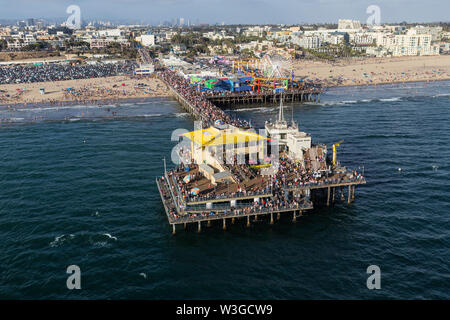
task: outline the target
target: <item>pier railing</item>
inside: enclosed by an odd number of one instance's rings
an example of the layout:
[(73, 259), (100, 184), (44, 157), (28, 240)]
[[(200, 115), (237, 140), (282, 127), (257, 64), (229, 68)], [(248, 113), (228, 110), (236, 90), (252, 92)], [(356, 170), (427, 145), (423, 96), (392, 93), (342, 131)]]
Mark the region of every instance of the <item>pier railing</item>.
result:
[(191, 204), (198, 204), (212, 202), (218, 202), (229, 201), (237, 199), (249, 199), (257, 197), (271, 197), (274, 195), (270, 189), (268, 190), (256, 191), (242, 192), (238, 192), (222, 195), (207, 196), (199, 197), (195, 197), (186, 199), (186, 204), (190, 205)]
[[(272, 213), (277, 213), (297, 211), (307, 210), (312, 209), (312, 204), (309, 202), (304, 202), (304, 203), (282, 207), (277, 207), (263, 208), (259, 209), (254, 207), (249, 207), (241, 208), (231, 211), (230, 209), (226, 210), (218, 210), (214, 211), (214, 209), (206, 210), (208, 209), (202, 210), (208, 214), (200, 215), (196, 214), (192, 215), (181, 216), (175, 217), (171, 215), (169, 219), (171, 224), (185, 223), (189, 223), (201, 221), (216, 220), (226, 218), (234, 218), (250, 216), (261, 215), (266, 215)], [(247, 208), (254, 209), (247, 212), (243, 210)]]
[(320, 188), (331, 187), (335, 187), (351, 185), (356, 184), (365, 184), (366, 182), (365, 178), (355, 178), (351, 179), (334, 179), (329, 181), (317, 182), (309, 182), (306, 184), (302, 184), (288, 183), (284, 185), (283, 186), (283, 187), (286, 191), (295, 190), (318, 189)]

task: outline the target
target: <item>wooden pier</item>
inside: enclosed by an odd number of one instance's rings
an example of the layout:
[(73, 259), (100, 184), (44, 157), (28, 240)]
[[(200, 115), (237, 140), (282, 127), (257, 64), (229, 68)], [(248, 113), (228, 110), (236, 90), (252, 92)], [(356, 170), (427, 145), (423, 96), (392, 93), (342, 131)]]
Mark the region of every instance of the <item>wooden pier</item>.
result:
[[(172, 234), (176, 234), (176, 225), (184, 225), (185, 230), (188, 224), (196, 224), (200, 233), (203, 222), (210, 226), (212, 221), (222, 221), (222, 229), (227, 229), (227, 220), (233, 223), (238, 219), (246, 219), (247, 226), (251, 227), (251, 221), (258, 221), (258, 217), (269, 217), (270, 224), (274, 224), (274, 214), (279, 220), (281, 214), (290, 214), (294, 223), (298, 217), (302, 216), (305, 211), (313, 209), (312, 193), (317, 193), (325, 197), (327, 207), (334, 203), (338, 192), (342, 201), (346, 198), (349, 205), (355, 198), (355, 186), (367, 183), (364, 179), (339, 180), (335, 176), (327, 182), (313, 183), (302, 185), (286, 185), (278, 191), (287, 193), (291, 192), (295, 201), (282, 207), (274, 207), (252, 206), (252, 198), (256, 203), (261, 199), (273, 199), (275, 195), (271, 191), (260, 194), (254, 194), (242, 195), (234, 197), (230, 194), (226, 197), (207, 199), (202, 198), (192, 201), (184, 200), (176, 186), (169, 176), (165, 168), (164, 177), (156, 179), (156, 182), (166, 214), (169, 223), (172, 227)], [(248, 104), (278, 104), (281, 98), (286, 102), (320, 102), (320, 90), (307, 89), (281, 93), (232, 94), (212, 96), (202, 96), (202, 99), (208, 99), (215, 107), (220, 108)], [(165, 83), (173, 96), (187, 112), (199, 120), (206, 121), (205, 117), (187, 100), (162, 78), (156, 75), (159, 79)], [(348, 193), (344, 194), (347, 187)]]
[[(178, 197), (173, 193), (167, 175), (164, 180), (156, 179), (157, 184), (169, 223), (172, 227), (173, 234), (176, 234), (176, 225), (184, 225), (184, 229), (189, 224), (197, 224), (199, 233), (201, 230), (202, 222), (206, 222), (209, 227), (212, 221), (218, 221), (222, 220), (224, 230), (226, 229), (227, 221), (234, 223), (236, 219), (246, 219), (247, 227), (251, 226), (251, 221), (258, 221), (258, 217), (269, 217), (270, 224), (274, 224), (274, 215), (276, 215), (276, 220), (280, 220), (280, 214), (290, 214), (292, 217), (292, 222), (296, 222), (297, 218), (303, 215), (304, 212), (313, 209), (313, 201), (305, 201), (295, 206), (276, 208), (264, 208), (250, 212), (245, 212), (244, 207), (237, 207), (236, 210), (231, 211), (229, 207), (217, 207), (209, 209), (206, 207), (198, 208), (190, 206), (188, 202), (182, 209), (178, 204)], [(326, 206), (334, 205), (337, 200), (341, 200), (345, 202), (349, 205), (355, 200), (355, 186), (367, 183), (364, 179), (349, 181), (343, 181), (338, 183), (334, 183), (296, 187), (292, 186), (286, 186), (282, 189), (286, 192), (291, 191), (297, 192), (306, 191), (318, 191), (325, 194), (326, 202)], [(243, 196), (234, 198), (218, 199), (219, 202), (243, 200)], [(206, 201), (199, 201), (194, 204), (206, 203)], [(259, 196), (255, 195), (250, 197), (245, 197), (251, 199)], [(216, 201), (208, 200), (209, 204)], [(204, 216), (200, 213), (209, 213)], [(269, 194), (260, 197), (271, 196)], [(184, 215), (187, 213), (191, 215)]]
[[(296, 222), (297, 218), (303, 216), (304, 211), (313, 209), (313, 204), (309, 201), (305, 201), (295, 206), (276, 208), (268, 208), (256, 209), (250, 212), (245, 212), (242, 207), (232, 211), (230, 209), (220, 208), (210, 209), (204, 208), (201, 210), (193, 210), (188, 207), (182, 211), (178, 205), (174, 194), (170, 191), (171, 189), (167, 182), (167, 178), (163, 180), (156, 178), (156, 182), (169, 223), (172, 227), (173, 234), (176, 234), (176, 225), (184, 225), (185, 230), (188, 224), (198, 224), (198, 232), (201, 232), (202, 222), (206, 222), (209, 227), (212, 221), (218, 221), (222, 220), (224, 230), (226, 230), (227, 220), (234, 224), (237, 219), (246, 219), (247, 228), (251, 226), (251, 221), (258, 221), (258, 217), (269, 217), (270, 224), (274, 224), (274, 214), (277, 221), (279, 220), (282, 214), (291, 214), (293, 222)], [(242, 200), (242, 198), (231, 198), (226, 200), (234, 201)], [(203, 213), (210, 212), (206, 215), (192, 215), (194, 213)], [(190, 216), (184, 215), (187, 212), (191, 214)], [(176, 211), (176, 216), (170, 213)]]
[(294, 91), (288, 91), (281, 93), (275, 93), (267, 92), (263, 93), (239, 94), (213, 95), (205, 97), (219, 108), (231, 107), (235, 106), (256, 104), (260, 105), (265, 104), (279, 104), (281, 99), (285, 102), (289, 103), (296, 102), (308, 102), (319, 103), (321, 91), (319, 90), (298, 90)]
[(158, 76), (155, 76), (164, 83), (168, 88), (173, 97), (179, 102), (183, 109), (190, 113), (195, 119), (200, 120), (204, 120), (203, 116), (197, 110), (194, 106), (181, 95), (170, 85), (162, 78)]

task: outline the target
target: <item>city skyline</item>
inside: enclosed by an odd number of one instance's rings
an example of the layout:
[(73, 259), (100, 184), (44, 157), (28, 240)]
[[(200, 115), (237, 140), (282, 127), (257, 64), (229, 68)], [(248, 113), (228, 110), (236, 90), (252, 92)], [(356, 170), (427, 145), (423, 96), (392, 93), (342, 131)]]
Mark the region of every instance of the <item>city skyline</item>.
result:
[(226, 2), (215, 0), (208, 1), (196, 0), (158, 0), (154, 1), (132, 0), (113, 0), (109, 1), (101, 0), (91, 3), (85, 0), (71, 1), (42, 0), (38, 3), (30, 0), (17, 0), (11, 5), (2, 0), (0, 4), (5, 8), (0, 14), (0, 19), (7, 20), (35, 18), (50, 19), (63, 19), (69, 16), (66, 12), (67, 7), (74, 4), (80, 6), (82, 21), (103, 20), (141, 23), (157, 25), (165, 21), (171, 22), (175, 19), (183, 18), (185, 26), (189, 20), (191, 24), (205, 23), (212, 24), (301, 24), (324, 23), (336, 23), (339, 18), (355, 19), (365, 23), (370, 14), (366, 13), (367, 6), (376, 5), (380, 7), (381, 15), (380, 23), (413, 22), (424, 23), (449, 21), (447, 13), (450, 9), (450, 4), (443, 1), (433, 0), (428, 2), (399, 0), (395, 1), (356, 1), (310, 0), (300, 1), (288, 0), (277, 2), (262, 0), (250, 0), (245, 2), (234, 0)]

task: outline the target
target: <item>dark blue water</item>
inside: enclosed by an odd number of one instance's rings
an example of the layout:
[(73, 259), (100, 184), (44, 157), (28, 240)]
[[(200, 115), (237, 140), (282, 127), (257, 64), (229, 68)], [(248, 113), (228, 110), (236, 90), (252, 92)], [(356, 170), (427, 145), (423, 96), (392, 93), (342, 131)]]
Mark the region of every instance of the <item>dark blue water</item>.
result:
[[(321, 105), (296, 106), (293, 116), (303, 130), (311, 133), (314, 141), (330, 144), (343, 139), (338, 155), (341, 162), (353, 168), (364, 170), (368, 184), (356, 189), (356, 201), (349, 206), (338, 205), (332, 209), (316, 210), (293, 224), (287, 216), (272, 227), (264, 222), (247, 229), (242, 222), (223, 230), (218, 226), (206, 228), (199, 235), (194, 228), (172, 237), (154, 180), (163, 170), (162, 157), (169, 157), (175, 142), (170, 141), (172, 130), (179, 128), (192, 129), (192, 121), (175, 102), (165, 101), (100, 107), (43, 108), (39, 110), (0, 110), (0, 220), (0, 298), (37, 299), (71, 298), (214, 299), (330, 299), (429, 298), (450, 299), (450, 283), (450, 82), (330, 90), (323, 96)], [(276, 108), (262, 108), (231, 113), (251, 119), (256, 127), (277, 114)], [(74, 264), (81, 268), (81, 290), (70, 291), (66, 287), (66, 267)], [(381, 290), (368, 290), (366, 268), (374, 264), (381, 268)], [(112, 108), (118, 113), (115, 119), (111, 115)], [(285, 115), (291, 116), (289, 107)]]

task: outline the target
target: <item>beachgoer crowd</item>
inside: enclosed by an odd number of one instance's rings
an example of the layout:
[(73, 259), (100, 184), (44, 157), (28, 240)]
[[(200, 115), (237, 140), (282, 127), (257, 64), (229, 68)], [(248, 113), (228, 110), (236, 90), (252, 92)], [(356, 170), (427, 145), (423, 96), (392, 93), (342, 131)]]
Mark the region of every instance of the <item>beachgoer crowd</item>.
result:
[(121, 75), (131, 75), (137, 66), (136, 62), (132, 61), (124, 61), (126, 62), (110, 63), (84, 64), (77, 65), (65, 64), (53, 64), (26, 66), (19, 65), (0, 68), (0, 84), (14, 84), (52, 81), (71, 80), (93, 78), (105, 77)]

